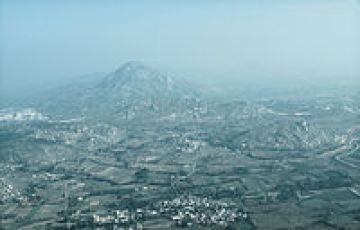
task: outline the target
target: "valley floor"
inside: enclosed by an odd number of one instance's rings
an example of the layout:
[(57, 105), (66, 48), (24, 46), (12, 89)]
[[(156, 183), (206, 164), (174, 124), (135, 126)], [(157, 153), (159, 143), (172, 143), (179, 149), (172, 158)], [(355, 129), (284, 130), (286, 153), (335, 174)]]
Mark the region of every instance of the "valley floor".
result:
[(184, 120), (167, 120), (95, 122), (88, 120), (45, 120), (6, 122), (1, 123), (0, 136), (0, 221), (0, 229), (131, 229), (176, 229), (181, 228), (210, 229), (358, 229), (360, 225), (360, 157), (359, 128), (353, 120), (347, 119), (347, 128), (333, 135), (330, 131), (319, 132), (307, 124), (308, 118), (287, 118), (285, 123), (272, 113), (252, 122), (249, 118), (217, 119), (213, 117)]

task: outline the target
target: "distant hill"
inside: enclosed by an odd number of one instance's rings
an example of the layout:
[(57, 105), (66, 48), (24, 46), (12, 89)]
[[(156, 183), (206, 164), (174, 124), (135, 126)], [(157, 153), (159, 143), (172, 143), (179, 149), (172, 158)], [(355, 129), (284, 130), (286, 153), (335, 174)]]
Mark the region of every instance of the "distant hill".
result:
[(59, 89), (57, 94), (46, 100), (44, 107), (49, 113), (71, 114), (75, 114), (91, 116), (114, 116), (131, 118), (134, 117), (147, 117), (171, 114), (177, 112), (183, 112), (190, 109), (198, 103), (199, 93), (187, 83), (147, 66), (142, 63), (133, 61), (124, 64), (115, 71), (107, 75), (97, 83), (90, 86), (78, 87), (76, 89), (69, 91), (65, 88), (59, 91)]

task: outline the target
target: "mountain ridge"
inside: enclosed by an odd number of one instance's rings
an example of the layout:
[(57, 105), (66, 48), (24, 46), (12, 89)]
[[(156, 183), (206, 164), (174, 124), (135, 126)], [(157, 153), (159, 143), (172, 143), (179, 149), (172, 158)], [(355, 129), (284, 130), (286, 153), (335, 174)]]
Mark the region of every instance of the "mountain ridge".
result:
[(141, 62), (135, 61), (131, 61), (125, 63), (115, 70), (107, 75), (97, 83), (83, 89), (73, 91), (61, 98), (56, 96), (46, 102), (46, 107), (49, 111), (53, 110), (59, 112), (58, 110), (62, 107), (71, 113), (78, 113), (90, 115), (98, 115), (102, 116), (120, 113), (129, 112), (135, 116), (139, 115), (144, 116), (167, 115), (176, 112), (182, 112), (196, 103), (199, 99), (200, 93), (188, 83), (150, 67)]

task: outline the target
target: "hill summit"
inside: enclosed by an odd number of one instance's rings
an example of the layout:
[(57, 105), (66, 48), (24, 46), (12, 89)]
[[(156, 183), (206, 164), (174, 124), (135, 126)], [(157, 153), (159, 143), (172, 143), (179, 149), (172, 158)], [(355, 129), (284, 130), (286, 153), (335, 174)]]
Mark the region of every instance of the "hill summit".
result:
[(114, 71), (108, 74), (98, 82), (84, 88), (71, 92), (61, 93), (61, 97), (55, 97), (48, 103), (54, 111), (58, 108), (65, 108), (71, 113), (80, 113), (89, 116), (109, 116), (125, 114), (129, 114), (134, 117), (140, 116), (145, 117), (171, 114), (176, 112), (181, 113), (195, 106), (199, 101), (199, 93), (188, 83), (152, 68), (147, 66), (143, 63), (135, 61), (131, 61), (124, 64)]

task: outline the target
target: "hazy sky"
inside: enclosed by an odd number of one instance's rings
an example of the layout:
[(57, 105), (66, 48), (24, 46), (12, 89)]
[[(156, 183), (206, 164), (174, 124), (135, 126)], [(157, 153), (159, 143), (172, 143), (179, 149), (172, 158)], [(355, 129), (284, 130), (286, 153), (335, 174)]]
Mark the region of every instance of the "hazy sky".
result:
[(139, 60), (154, 66), (182, 74), (201, 74), (219, 78), (272, 77), (333, 78), (360, 77), (360, 2), (355, 0), (294, 0), (222, 1), (210, 0), (146, 1), (96, 1), (74, 0), (51, 1), (39, 0), (0, 0), (0, 89), (3, 93), (28, 91), (62, 79), (93, 72), (109, 72), (128, 60)]

